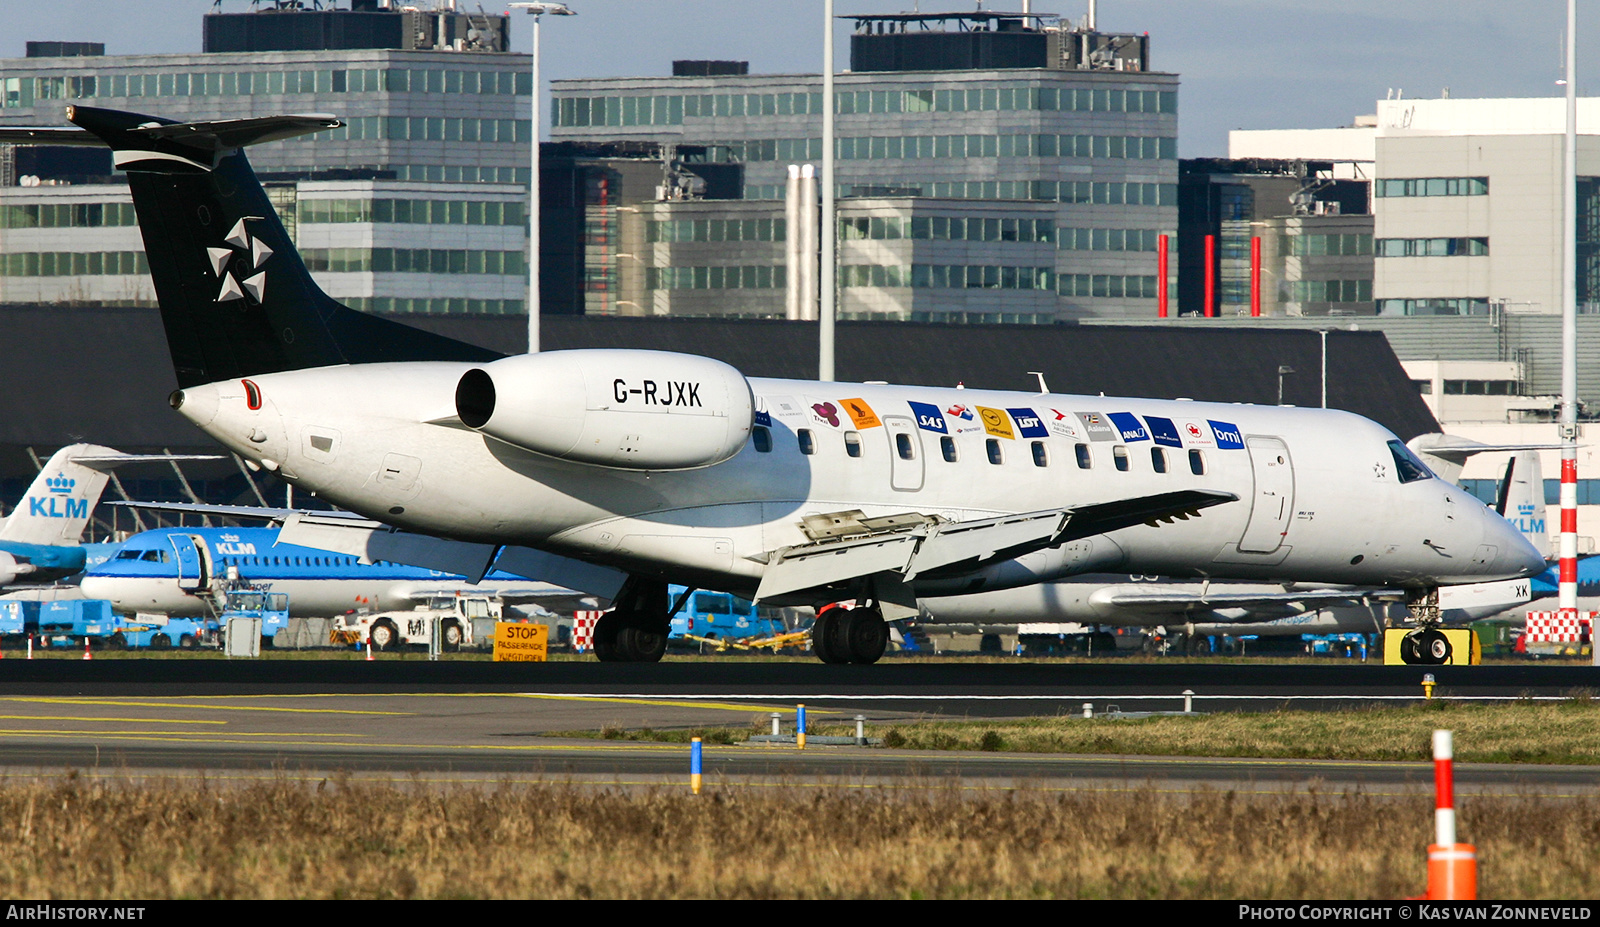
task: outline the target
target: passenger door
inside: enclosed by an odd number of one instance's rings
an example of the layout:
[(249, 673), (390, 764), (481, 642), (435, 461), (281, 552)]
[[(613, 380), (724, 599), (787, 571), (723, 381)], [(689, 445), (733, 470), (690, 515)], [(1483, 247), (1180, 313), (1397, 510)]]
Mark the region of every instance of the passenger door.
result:
[(1270, 553), (1282, 546), (1293, 513), (1294, 475), (1287, 445), (1280, 437), (1250, 436), (1246, 440), (1254, 478), (1254, 489), (1250, 518), (1239, 544), (1240, 552)]
[(200, 539), (194, 536), (173, 534), (168, 536), (174, 551), (179, 589), (192, 592), (204, 589), (208, 584), (208, 576), (204, 557), (199, 547)]

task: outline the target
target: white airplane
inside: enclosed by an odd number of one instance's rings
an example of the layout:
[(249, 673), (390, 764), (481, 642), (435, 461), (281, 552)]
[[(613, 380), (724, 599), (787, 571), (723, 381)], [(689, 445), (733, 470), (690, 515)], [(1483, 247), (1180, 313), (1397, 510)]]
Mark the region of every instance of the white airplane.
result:
[[(1169, 577), (1090, 574), (1048, 583), (991, 592), (924, 599), (919, 603), (922, 621), (930, 625), (961, 625), (992, 634), (1025, 623), (1065, 622), (1113, 627), (1165, 627), (1193, 638), (1215, 635), (1277, 635), (1371, 633), (1402, 624), (1407, 617), (1404, 590), (1342, 586), (1227, 582), (1182, 582)], [(1546, 543), (1544, 493), (1537, 450), (1524, 450), (1510, 457), (1493, 512), (1504, 518), (1536, 548)], [(1531, 601), (1531, 580), (1519, 579), (1441, 587), (1439, 596), (1440, 620), (1445, 625), (1464, 624)], [(1438, 445), (1439, 441), (1414, 439), (1412, 444)], [(1481, 447), (1485, 450), (1506, 450), (1510, 447)]]
[[(596, 627), (596, 653), (605, 661), (657, 661), (669, 631), (668, 581), (727, 591), (775, 605), (858, 599), (865, 607), (831, 611), (813, 632), (813, 650), (826, 662), (874, 663), (888, 638), (886, 622), (916, 615), (919, 598), (1027, 586), (1091, 571), (1405, 587), (1417, 621), (1438, 623), (1438, 586), (1528, 576), (1545, 566), (1521, 535), (1465, 492), (1436, 478), (1391, 432), (1357, 415), (1329, 410), (751, 378), (712, 358), (642, 350), (578, 350), (504, 357), (341, 307), (319, 290), (306, 272), (241, 150), (245, 145), (338, 126), (331, 116), (296, 116), (176, 125), (149, 116), (73, 106), (68, 118), (110, 148), (130, 183), (180, 385), (171, 407), (243, 458), (370, 521), (297, 514), (286, 519), (283, 541), (481, 576), (492, 567), (614, 599), (617, 605)], [(62, 129), (53, 140), (94, 141)]]

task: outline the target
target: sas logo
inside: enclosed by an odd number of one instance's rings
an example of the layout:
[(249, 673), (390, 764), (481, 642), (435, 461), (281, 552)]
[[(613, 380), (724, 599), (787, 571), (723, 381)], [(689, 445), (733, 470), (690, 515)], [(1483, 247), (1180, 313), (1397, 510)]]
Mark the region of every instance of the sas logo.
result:
[(1145, 428), (1133, 414), (1121, 412), (1108, 413), (1108, 417), (1116, 428), (1122, 440), (1126, 442), (1133, 442), (1149, 440), (1149, 435)]
[(931, 404), (913, 401), (907, 401), (918, 426), (923, 429), (943, 434), (949, 433), (945, 419), (936, 406)]
[(46, 487), (49, 492), (55, 494), (69, 494), (75, 486), (75, 480), (64, 475), (60, 474), (46, 479)]
[(1001, 410), (985, 407), (977, 407), (977, 411), (987, 433), (993, 436), (1014, 439), (1015, 435), (1005, 412)]
[(1212, 420), (1207, 420), (1215, 436), (1218, 447), (1224, 449), (1244, 449), (1245, 445), (1240, 431), (1236, 425), (1229, 423)]
[(859, 398), (842, 400), (842, 404), (857, 428), (862, 430), (881, 426), (881, 422), (869, 405)]
[(1048, 433), (1045, 428), (1041, 419), (1033, 410), (1024, 408), (1010, 408), (1006, 410), (1017, 425), (1018, 433), (1025, 438), (1047, 437)]
[(266, 274), (261, 269), (273, 252), (265, 243), (249, 234), (246, 223), (250, 221), (263, 221), (260, 216), (244, 216), (236, 222), (224, 240), (225, 247), (207, 247), (206, 253), (214, 274), (221, 280), (221, 287), (215, 302), (222, 303), (248, 298), (259, 304), (264, 300)]

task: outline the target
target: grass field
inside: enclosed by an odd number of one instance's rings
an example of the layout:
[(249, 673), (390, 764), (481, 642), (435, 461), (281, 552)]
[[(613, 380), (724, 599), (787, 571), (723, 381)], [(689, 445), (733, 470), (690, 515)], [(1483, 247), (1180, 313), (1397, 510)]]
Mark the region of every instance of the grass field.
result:
[[(1275, 758), (1387, 761), (1431, 759), (1431, 731), (1442, 728), (1454, 730), (1457, 761), (1499, 763), (1600, 764), (1600, 703), (1584, 690), (1563, 701), (1479, 704), (1436, 701), (1407, 707), (1324, 711), (1225, 712), (1135, 719), (1098, 718), (1090, 720), (1067, 716), (971, 721), (869, 722), (867, 736), (881, 738), (886, 746), (912, 749)], [(771, 730), (766, 715), (755, 715), (748, 726), (674, 730), (627, 729), (617, 726), (551, 735), (684, 742), (697, 735), (708, 743), (734, 743)], [(810, 727), (813, 734), (854, 736), (854, 723), (820, 723)]]
[[(1398, 898), (1421, 894), (1432, 817), (1430, 798), (1335, 794), (965, 791), (935, 782), (877, 789), (708, 787), (698, 798), (681, 789), (627, 789), (543, 783), (482, 788), (281, 781), (234, 787), (142, 787), (69, 778), (50, 784), (0, 784), (0, 891), (9, 897), (82, 899), (251, 898)], [(1472, 796), (1460, 800), (1461, 837), (1478, 845), (1480, 897), (1503, 899), (1594, 897), (1600, 885), (1591, 856), (1600, 839), (1600, 801)]]

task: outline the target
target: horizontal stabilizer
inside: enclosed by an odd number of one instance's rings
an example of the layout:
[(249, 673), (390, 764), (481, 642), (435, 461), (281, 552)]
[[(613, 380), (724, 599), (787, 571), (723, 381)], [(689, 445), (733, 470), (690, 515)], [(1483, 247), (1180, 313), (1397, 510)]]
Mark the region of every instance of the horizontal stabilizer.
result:
[[(288, 114), (264, 117), (187, 123), (170, 123), (153, 120), (125, 129), (130, 139), (179, 143), (188, 148), (214, 153), (338, 128), (344, 124), (331, 114)], [(0, 144), (113, 147), (107, 140), (83, 128), (67, 127), (0, 127)]]
[[(257, 519), (269, 522), (281, 522), (289, 516), (306, 510), (274, 507), (194, 503), (126, 501), (110, 501), (108, 505), (151, 511), (242, 519)], [(364, 520), (362, 516), (343, 511), (318, 511), (313, 514), (321, 518), (341, 518), (355, 520)]]
[(317, 514), (296, 513), (287, 517), (279, 534), (278, 543), (309, 547), (357, 556), (365, 563), (385, 561), (421, 567), (466, 577), (471, 582), (478, 582), (487, 574), (497, 549), (496, 545), (459, 542), (401, 531), (377, 522), (338, 517), (325, 518)]
[(83, 129), (71, 127), (0, 127), (0, 144), (22, 145), (79, 146), (108, 147), (102, 139)]
[(157, 455), (111, 454), (78, 456), (71, 458), (73, 462), (100, 471), (108, 470), (121, 465), (131, 463), (206, 461), (227, 459), (226, 455), (163, 454)]

